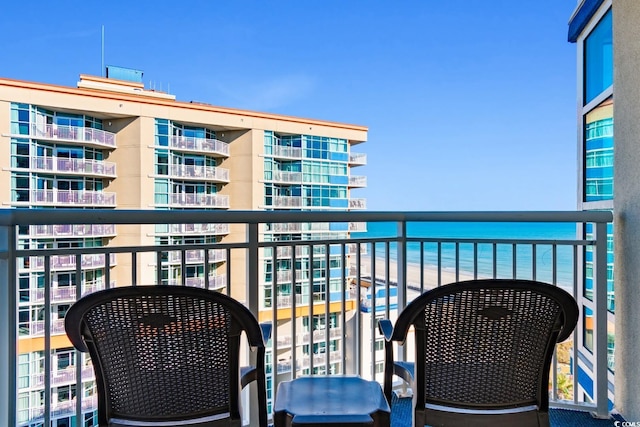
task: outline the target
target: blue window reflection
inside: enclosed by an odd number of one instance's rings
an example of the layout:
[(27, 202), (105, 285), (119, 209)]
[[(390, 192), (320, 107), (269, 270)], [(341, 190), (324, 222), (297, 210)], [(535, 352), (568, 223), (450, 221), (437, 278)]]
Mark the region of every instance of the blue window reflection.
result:
[(612, 18), (611, 10), (610, 9), (585, 40), (584, 57), (585, 55), (584, 98), (585, 105), (592, 100), (610, 86), (613, 84), (613, 51)]

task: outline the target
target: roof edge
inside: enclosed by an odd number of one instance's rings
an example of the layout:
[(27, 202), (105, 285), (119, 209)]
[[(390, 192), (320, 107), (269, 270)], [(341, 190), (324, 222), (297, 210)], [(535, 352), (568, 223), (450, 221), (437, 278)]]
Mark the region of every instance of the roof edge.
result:
[(568, 41), (572, 43), (575, 43), (582, 32), (595, 13), (604, 2), (604, 0), (582, 0), (582, 2), (574, 12), (569, 22)]
[(368, 132), (368, 126), (325, 120), (308, 118), (272, 113), (263, 112), (226, 107), (216, 106), (210, 104), (189, 102), (172, 99), (158, 99), (150, 97), (141, 96), (136, 93), (127, 93), (113, 92), (88, 88), (78, 88), (67, 86), (45, 83), (41, 83), (0, 77), (0, 86), (17, 87), (32, 90), (40, 90), (77, 95), (81, 95), (118, 100), (122, 100), (198, 110), (224, 114), (230, 114), (243, 116), (251, 118), (268, 119), (288, 121), (294, 123), (299, 123), (337, 128), (356, 131)]

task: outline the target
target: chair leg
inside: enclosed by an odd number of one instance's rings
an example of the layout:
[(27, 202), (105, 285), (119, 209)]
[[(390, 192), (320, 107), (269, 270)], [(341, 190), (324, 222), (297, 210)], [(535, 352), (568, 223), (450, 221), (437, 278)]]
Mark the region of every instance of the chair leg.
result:
[(266, 380), (263, 374), (257, 378), (258, 399), (259, 411), (259, 423), (260, 427), (268, 427), (267, 415), (266, 388)]

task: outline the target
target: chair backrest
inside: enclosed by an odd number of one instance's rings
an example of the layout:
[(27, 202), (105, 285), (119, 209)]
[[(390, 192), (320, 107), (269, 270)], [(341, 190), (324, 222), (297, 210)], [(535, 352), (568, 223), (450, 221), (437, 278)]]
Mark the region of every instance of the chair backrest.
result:
[(566, 339), (574, 329), (578, 318), (578, 308), (572, 296), (560, 288), (539, 282), (524, 280), (473, 280), (443, 286), (424, 293), (412, 302), (401, 312), (395, 326), (393, 339), (404, 342), (410, 325), (415, 327), (416, 366), (415, 374), (417, 402), (463, 409), (502, 409), (534, 405), (545, 412), (548, 408), (549, 371), (555, 343)]
[[(81, 299), (70, 308), (65, 319), (66, 332), (74, 346), (82, 351), (89, 351), (95, 372), (98, 391), (98, 414), (100, 426), (113, 419), (145, 421), (183, 420), (226, 417), (240, 419), (240, 369), (239, 365), (240, 335), (245, 332), (250, 346), (263, 348), (262, 334), (257, 320), (247, 308), (233, 299), (220, 293), (203, 289), (173, 286), (138, 286), (114, 288), (94, 293)], [(258, 361), (264, 376), (264, 361)]]

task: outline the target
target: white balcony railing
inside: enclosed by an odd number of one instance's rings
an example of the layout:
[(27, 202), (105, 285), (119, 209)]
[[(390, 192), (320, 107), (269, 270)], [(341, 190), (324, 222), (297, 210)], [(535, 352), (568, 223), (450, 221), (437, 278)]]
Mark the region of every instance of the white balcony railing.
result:
[[(51, 303), (70, 302), (74, 302), (76, 299), (76, 286), (59, 286), (55, 287), (51, 287)], [(29, 302), (33, 304), (44, 303), (45, 299), (45, 293), (44, 288), (29, 289)], [(88, 285), (84, 285), (81, 293), (84, 295), (104, 289), (107, 287), (103, 284), (90, 284)]]
[(355, 199), (350, 199), (349, 202), (349, 209), (366, 209), (366, 199), (362, 198), (357, 198)]
[(229, 154), (229, 144), (219, 140), (193, 137), (177, 136), (172, 136), (170, 139), (170, 147), (176, 150), (204, 153), (211, 155), (217, 155), (223, 157), (227, 157)]
[(170, 204), (175, 207), (186, 207), (201, 208), (210, 207), (229, 208), (229, 196), (225, 195), (211, 194), (187, 193), (174, 193), (170, 195)]
[(44, 125), (32, 124), (30, 136), (34, 138), (50, 140), (60, 140), (66, 142), (70, 142), (86, 144), (106, 148), (116, 148), (116, 135), (110, 132), (93, 128), (72, 126), (49, 124)]
[(55, 157), (33, 157), (30, 159), (32, 171), (66, 174), (73, 174), (87, 176), (112, 177), (116, 177), (116, 164), (111, 162), (88, 159), (65, 158)]
[(349, 179), (349, 186), (352, 187), (366, 187), (367, 185), (367, 177), (365, 176), (350, 176)]
[[(74, 416), (76, 408), (76, 398), (69, 400), (65, 400), (52, 403), (49, 414), (45, 406), (40, 406), (29, 409), (29, 419), (33, 421), (41, 421), (49, 416), (53, 417)], [(82, 397), (81, 409), (83, 413), (93, 412), (97, 406), (97, 395), (90, 395), (92, 396)]]
[[(219, 275), (209, 275), (209, 289), (220, 289), (226, 287), (227, 281), (227, 276), (223, 274)], [(202, 288), (206, 288), (207, 286), (206, 282), (204, 277), (187, 277), (184, 284), (187, 286), (190, 286)], [(182, 279), (172, 279), (167, 282), (167, 285), (178, 286), (182, 285)]]
[[(29, 205), (52, 206), (83, 206), (106, 207), (116, 207), (116, 193), (97, 191), (73, 190), (32, 190), (30, 193), (30, 200), (23, 201)], [(22, 200), (16, 203), (21, 204)]]
[(273, 155), (274, 157), (289, 158), (294, 158), (298, 159), (302, 158), (303, 151), (302, 148), (285, 146), (274, 145), (272, 148)]
[(159, 231), (154, 234), (159, 235), (170, 234), (177, 235), (175, 234), (188, 235), (224, 235), (229, 233), (229, 224), (169, 224), (165, 231)]
[(303, 173), (301, 172), (274, 171), (272, 174), (272, 181), (278, 182), (289, 183), (302, 183), (303, 179)]
[(332, 227), (332, 223), (285, 223), (267, 224), (265, 228), (265, 232), (270, 233), (289, 233), (312, 232), (340, 232), (344, 231), (355, 232), (364, 232), (367, 228), (365, 222), (351, 222), (345, 227)]
[(52, 238), (57, 237), (62, 237), (67, 238), (76, 237), (80, 238), (85, 237), (99, 237), (114, 236), (116, 233), (116, 228), (114, 224), (50, 224), (48, 225), (32, 225), (29, 229), (29, 233), (31, 237), (41, 238), (48, 237)]
[[(71, 384), (76, 382), (76, 366), (69, 366), (67, 368), (51, 372), (51, 386), (61, 386), (67, 384)], [(45, 373), (37, 373), (32, 375), (31, 374), (29, 387), (34, 388), (44, 386), (45, 382)], [(81, 371), (83, 381), (93, 380), (95, 376), (92, 366), (84, 366)]]
[(366, 165), (367, 163), (367, 155), (363, 153), (351, 153), (349, 157), (349, 163), (353, 166), (357, 166)]
[[(76, 255), (54, 255), (50, 257), (50, 266), (53, 271), (68, 270), (76, 269), (77, 265), (77, 259)], [(91, 269), (102, 268), (106, 266), (106, 254), (88, 254), (80, 256), (80, 267), (83, 269)], [(23, 267), (32, 271), (42, 271), (45, 267), (46, 257), (30, 257), (24, 260)], [(110, 267), (116, 265), (116, 259), (115, 254), (109, 254)]]
[[(205, 262), (205, 255), (204, 250), (187, 250), (185, 253), (185, 264), (201, 264)], [(208, 250), (208, 263), (215, 263), (224, 262), (226, 259), (226, 250), (222, 249), (218, 249), (214, 250)], [(168, 263), (182, 263), (182, 251), (170, 251), (168, 254)]]
[(303, 198), (295, 196), (274, 196), (272, 199), (272, 206), (275, 207), (287, 208), (296, 207), (303, 207)]
[(229, 170), (224, 168), (208, 166), (186, 165), (171, 165), (169, 168), (169, 175), (174, 178), (189, 180), (211, 181), (220, 182), (229, 182)]
[[(39, 342), (60, 345), (64, 332), (64, 305), (70, 304), (77, 285), (88, 291), (100, 289), (83, 275), (67, 289), (58, 286), (55, 268), (81, 269), (87, 267), (103, 269), (103, 280), (113, 286), (157, 283), (205, 287), (220, 290), (242, 301), (259, 319), (276, 324), (267, 351), (274, 357), (267, 370), (279, 373), (272, 382), (273, 392), (280, 381), (297, 377), (299, 370), (313, 367), (322, 372), (329, 363), (333, 371), (375, 379), (382, 351), (368, 351), (376, 334), (375, 317), (393, 317), (420, 292), (452, 281), (475, 277), (532, 278), (560, 285), (571, 291), (584, 289), (586, 266), (584, 254), (589, 247), (589, 267), (600, 272), (591, 281), (593, 292), (589, 300), (581, 297), (580, 304), (592, 310), (593, 333), (588, 336), (592, 351), (583, 356), (583, 334), (579, 327), (569, 342), (569, 362), (557, 356), (551, 382), (557, 385), (562, 374), (576, 392), (562, 397), (555, 387), (551, 387), (551, 405), (607, 416), (607, 396), (613, 358), (608, 348), (607, 325), (607, 226), (612, 220), (611, 212), (387, 212), (307, 212), (198, 210), (180, 211), (47, 209), (0, 209), (0, 309), (0, 372), (0, 396), (18, 396), (19, 375), (26, 375), (15, 350)], [(46, 226), (52, 224), (84, 225), (115, 224), (139, 224), (159, 227), (168, 224), (242, 224), (245, 231), (230, 242), (212, 242), (207, 244), (111, 246), (41, 249), (16, 238), (18, 228)], [(444, 237), (420, 234), (353, 237), (346, 233), (339, 238), (332, 234), (309, 241), (264, 241), (264, 224), (291, 223), (362, 223), (389, 222), (392, 230), (418, 230), (421, 223), (492, 223), (517, 222), (529, 227), (532, 223), (565, 222), (583, 226), (590, 224), (593, 231), (589, 238), (546, 235), (542, 238), (493, 236), (482, 238)], [(166, 280), (160, 271), (144, 263), (124, 262), (146, 252), (157, 259), (172, 251), (198, 262), (203, 251), (226, 251), (230, 268), (223, 274)], [(29, 407), (28, 423), (49, 425), (62, 412), (82, 420), (82, 412), (94, 407), (91, 398), (83, 399), (80, 410), (73, 403), (57, 402), (44, 384), (65, 384), (73, 380), (70, 373), (53, 374), (29, 363), (30, 378), (37, 378), (31, 391), (44, 393), (47, 406)], [(0, 415), (0, 425), (15, 426), (25, 415), (15, 399), (8, 398)], [(578, 369), (591, 368), (595, 401), (584, 399), (578, 383)], [(279, 251), (283, 257), (281, 269), (266, 270), (264, 253)], [(312, 314), (314, 324), (326, 325), (327, 330), (316, 330), (311, 338), (302, 328)], [(320, 348), (339, 349), (325, 354), (305, 354), (304, 346), (312, 343)], [(312, 248), (314, 262), (301, 264), (298, 253)], [(569, 278), (559, 268), (561, 258), (569, 253)], [(485, 267), (478, 260), (485, 252), (498, 254)], [(632, 381), (640, 381), (633, 372), (622, 372), (616, 367), (616, 375), (628, 375)], [(506, 246), (510, 255), (504, 269), (501, 247)], [(25, 267), (37, 271), (40, 281), (26, 275)], [(118, 255), (122, 263), (109, 262), (111, 269), (105, 268), (105, 261)], [(521, 258), (522, 251), (535, 255)], [(297, 272), (294, 285), (291, 268)], [(417, 247), (425, 254), (414, 255)], [(222, 265), (215, 273), (224, 272)]]
[(363, 222), (353, 222), (349, 223), (349, 231), (352, 232), (366, 232), (367, 230), (367, 224)]

